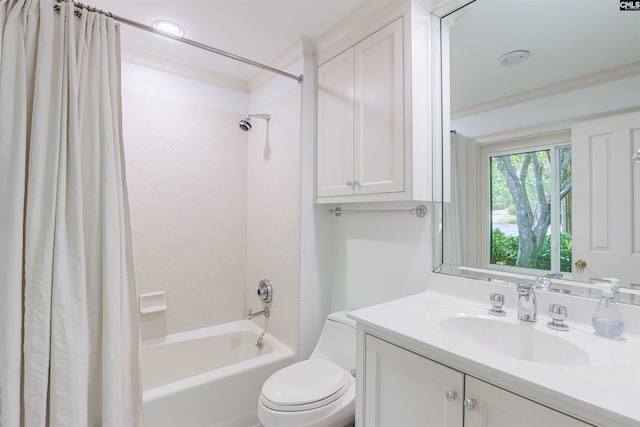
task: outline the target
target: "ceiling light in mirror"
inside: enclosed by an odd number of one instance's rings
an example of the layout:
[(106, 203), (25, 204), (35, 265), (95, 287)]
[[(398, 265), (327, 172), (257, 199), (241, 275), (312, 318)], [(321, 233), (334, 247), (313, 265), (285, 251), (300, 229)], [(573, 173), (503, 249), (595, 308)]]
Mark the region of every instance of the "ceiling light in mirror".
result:
[(183, 28), (179, 25), (171, 21), (167, 20), (156, 20), (151, 23), (152, 27), (163, 32), (177, 36), (183, 37), (185, 33)]
[(528, 50), (517, 50), (515, 51), (509, 52), (501, 56), (499, 59), (500, 64), (504, 66), (513, 66), (521, 64), (527, 60), (531, 54)]

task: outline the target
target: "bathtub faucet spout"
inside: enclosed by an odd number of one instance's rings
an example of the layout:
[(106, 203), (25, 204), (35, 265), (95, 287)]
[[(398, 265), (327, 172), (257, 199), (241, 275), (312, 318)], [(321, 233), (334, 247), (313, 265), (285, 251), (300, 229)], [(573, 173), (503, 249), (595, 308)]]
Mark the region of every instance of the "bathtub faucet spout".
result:
[(253, 310), (249, 309), (247, 313), (247, 318), (250, 320), (257, 316), (259, 316), (263, 315), (267, 318), (269, 317), (270, 313), (270, 312), (268, 307), (263, 307), (265, 308), (261, 311), (254, 313)]

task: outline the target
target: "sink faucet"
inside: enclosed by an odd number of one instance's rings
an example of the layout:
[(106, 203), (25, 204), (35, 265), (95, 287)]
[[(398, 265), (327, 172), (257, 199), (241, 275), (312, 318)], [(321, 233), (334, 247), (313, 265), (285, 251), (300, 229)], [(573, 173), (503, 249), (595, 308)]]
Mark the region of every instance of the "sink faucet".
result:
[(537, 320), (537, 307), (535, 291), (533, 286), (526, 284), (517, 284), (518, 302), (518, 318), (521, 320), (533, 322)]
[(539, 276), (536, 278), (535, 289), (540, 290), (551, 290), (551, 279), (557, 278), (561, 278), (564, 276), (560, 273), (550, 273), (542, 276)]

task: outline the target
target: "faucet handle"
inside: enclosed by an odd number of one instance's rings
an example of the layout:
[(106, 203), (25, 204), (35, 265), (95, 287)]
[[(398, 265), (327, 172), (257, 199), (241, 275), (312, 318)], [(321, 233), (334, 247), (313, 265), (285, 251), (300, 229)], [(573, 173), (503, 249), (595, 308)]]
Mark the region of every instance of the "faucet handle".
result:
[(568, 312), (566, 307), (562, 305), (556, 304), (551, 304), (549, 307), (549, 314), (553, 321), (547, 323), (547, 326), (552, 329), (562, 331), (568, 331), (570, 327), (563, 322), (567, 318)]
[(501, 308), (504, 303), (504, 296), (499, 293), (492, 293), (489, 298), (491, 303), (492, 307), (489, 311), (489, 314), (497, 316), (505, 316), (506, 312)]

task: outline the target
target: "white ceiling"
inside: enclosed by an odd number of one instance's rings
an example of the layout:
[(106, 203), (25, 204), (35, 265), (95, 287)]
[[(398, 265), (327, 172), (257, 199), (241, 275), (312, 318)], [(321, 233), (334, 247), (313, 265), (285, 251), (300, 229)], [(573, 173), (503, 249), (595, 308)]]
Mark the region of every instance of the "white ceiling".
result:
[[(156, 19), (169, 19), (181, 25), (185, 30), (185, 37), (207, 45), (262, 63), (267, 64), (279, 54), (302, 37), (315, 39), (364, 2), (383, 2), (387, 0), (86, 0), (87, 4), (122, 17), (148, 25)], [(253, 67), (137, 29), (122, 25), (121, 36), (123, 47), (142, 51), (244, 81), (248, 80), (258, 70)]]
[[(622, 65), (640, 62), (640, 12), (619, 12), (619, 0), (478, 0), (460, 11), (451, 30), (452, 112), (525, 91), (536, 89)], [(147, 25), (157, 19), (171, 19), (183, 26), (188, 38), (249, 59), (266, 64), (302, 37), (314, 40), (361, 5), (368, 3), (381, 7), (393, 0), (85, 0), (92, 6)], [(253, 67), (122, 24), (122, 44), (124, 48), (134, 49), (245, 82), (259, 70)], [(498, 57), (510, 50), (529, 49), (532, 54), (528, 61), (517, 67), (503, 67), (498, 64)]]

